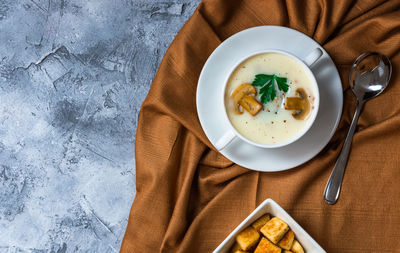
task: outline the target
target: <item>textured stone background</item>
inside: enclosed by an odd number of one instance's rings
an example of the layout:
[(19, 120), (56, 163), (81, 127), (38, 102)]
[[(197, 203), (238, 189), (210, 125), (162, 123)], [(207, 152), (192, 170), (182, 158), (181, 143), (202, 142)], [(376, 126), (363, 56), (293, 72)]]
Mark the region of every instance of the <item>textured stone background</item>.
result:
[(138, 113), (162, 57), (175, 35), (197, 6), (199, 1), (184, 0), (164, 1), (135, 0), (131, 1), (91, 0), (0, 0), (0, 252), (113, 252), (118, 251), (124, 233), (131, 204), (135, 195), (134, 144)]

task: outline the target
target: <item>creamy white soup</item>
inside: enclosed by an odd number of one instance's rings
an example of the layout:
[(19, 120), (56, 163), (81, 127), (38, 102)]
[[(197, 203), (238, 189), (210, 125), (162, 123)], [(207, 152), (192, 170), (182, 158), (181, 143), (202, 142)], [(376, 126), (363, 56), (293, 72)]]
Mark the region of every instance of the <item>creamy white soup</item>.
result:
[[(313, 103), (315, 99), (313, 92), (313, 85), (312, 80), (301, 64), (291, 57), (278, 53), (263, 53), (249, 58), (242, 63), (234, 70), (229, 79), (225, 92), (225, 104), (228, 117), (235, 129), (245, 137), (252, 141), (263, 144), (275, 144), (282, 143), (294, 138), (306, 125), (308, 120), (314, 109)], [(279, 90), (275, 81), (276, 93), (276, 98), (264, 104), (260, 102), (262, 109), (254, 116), (244, 109), (242, 114), (234, 113), (232, 102), (232, 92), (241, 85), (245, 83), (251, 84), (254, 80), (257, 74), (275, 75), (281, 77), (287, 78), (287, 83), (289, 86), (287, 93)], [(293, 110), (285, 110), (286, 97), (296, 97), (298, 88), (303, 88), (310, 103), (310, 111), (303, 120), (296, 119), (293, 115)], [(261, 102), (260, 87), (257, 87), (257, 96), (253, 97), (257, 100)]]

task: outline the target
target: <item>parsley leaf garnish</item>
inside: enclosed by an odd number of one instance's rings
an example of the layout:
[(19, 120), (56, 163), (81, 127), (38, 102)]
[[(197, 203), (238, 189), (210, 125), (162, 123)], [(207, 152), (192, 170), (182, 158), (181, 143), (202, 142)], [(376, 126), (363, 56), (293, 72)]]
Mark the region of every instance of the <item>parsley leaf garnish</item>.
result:
[(276, 95), (275, 86), (275, 80), (280, 91), (287, 92), (289, 87), (287, 83), (287, 78), (281, 77), (279, 77), (275, 75), (257, 74), (254, 80), (251, 85), (261, 87), (259, 92), (261, 95), (260, 101), (264, 104), (275, 99)]

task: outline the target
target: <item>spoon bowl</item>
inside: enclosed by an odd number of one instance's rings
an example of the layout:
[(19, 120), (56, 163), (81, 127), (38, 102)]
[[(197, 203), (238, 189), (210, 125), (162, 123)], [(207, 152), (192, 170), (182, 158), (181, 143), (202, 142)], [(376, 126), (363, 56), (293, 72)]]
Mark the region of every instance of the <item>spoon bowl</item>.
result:
[(390, 61), (385, 55), (377, 52), (371, 52), (360, 55), (353, 64), (350, 72), (349, 79), (350, 86), (357, 99), (357, 107), (343, 146), (327, 184), (325, 189), (324, 196), (326, 202), (332, 205), (336, 203), (338, 199), (345, 170), (347, 163), (353, 137), (359, 116), (366, 101), (381, 94), (388, 85), (391, 76), (392, 68)]
[(365, 101), (374, 97), (382, 93), (387, 86), (389, 82), (391, 75), (392, 69), (390, 61), (386, 56), (380, 53), (376, 52), (372, 52), (368, 53), (365, 53), (359, 56), (353, 64), (349, 76), (349, 80), (350, 86), (353, 92), (357, 98), (357, 100), (363, 100)]

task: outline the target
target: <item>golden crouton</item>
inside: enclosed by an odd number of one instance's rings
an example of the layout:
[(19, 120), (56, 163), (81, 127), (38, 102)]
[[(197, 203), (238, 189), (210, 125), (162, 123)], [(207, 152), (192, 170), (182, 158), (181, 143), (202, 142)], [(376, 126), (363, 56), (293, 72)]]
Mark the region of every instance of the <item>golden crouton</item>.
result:
[(294, 240), (291, 250), (294, 253), (304, 253), (304, 251), (300, 243), (296, 240)]
[(275, 245), (273, 244), (265, 238), (262, 238), (260, 242), (254, 252), (255, 253), (281, 253), (281, 249)]
[(277, 217), (274, 217), (265, 224), (260, 230), (261, 233), (265, 236), (272, 242), (276, 244), (278, 243), (278, 242), (285, 234), (289, 229), (289, 226)]
[(291, 230), (289, 230), (279, 242), (278, 245), (279, 246), (284, 249), (289, 250), (291, 249), (294, 239), (294, 232)]
[(239, 245), (242, 250), (246, 251), (253, 248), (257, 243), (260, 237), (260, 235), (257, 230), (250, 226), (251, 227), (249, 227), (245, 229), (236, 236), (236, 241)]
[(270, 219), (270, 215), (268, 214), (266, 214), (262, 216), (250, 225), (252, 226), (252, 227), (258, 231), (260, 231), (261, 227), (265, 225)]
[(236, 253), (236, 251), (241, 250), (241, 249), (238, 243), (236, 241), (235, 243), (232, 247), (230, 252), (232, 253)]
[(238, 243), (236, 241), (235, 243), (231, 249), (231, 253), (248, 253), (245, 251), (241, 250), (241, 249)]

